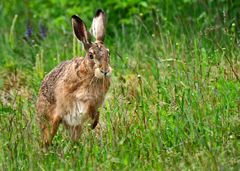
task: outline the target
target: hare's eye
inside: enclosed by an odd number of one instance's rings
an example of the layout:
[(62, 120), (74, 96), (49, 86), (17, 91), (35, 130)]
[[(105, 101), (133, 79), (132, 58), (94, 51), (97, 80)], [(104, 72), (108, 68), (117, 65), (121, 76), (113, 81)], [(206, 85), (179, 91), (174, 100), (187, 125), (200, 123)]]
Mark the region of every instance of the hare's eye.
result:
[(88, 58), (93, 59), (93, 55), (90, 51), (89, 56), (90, 57)]

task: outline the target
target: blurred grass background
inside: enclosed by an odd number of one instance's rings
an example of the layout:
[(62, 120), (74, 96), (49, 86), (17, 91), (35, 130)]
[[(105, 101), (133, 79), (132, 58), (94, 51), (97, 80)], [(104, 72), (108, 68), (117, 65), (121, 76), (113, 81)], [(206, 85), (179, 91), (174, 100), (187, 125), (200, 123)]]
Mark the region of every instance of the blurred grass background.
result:
[[(55, 0), (44, 1), (14, 0), (5, 1), (1, 0), (0, 5), (0, 116), (0, 170), (240, 170), (240, 62), (239, 58), (240, 54), (240, 1), (235, 0), (151, 0), (147, 1), (133, 0), (118, 1), (114, 0), (99, 1)], [(114, 70), (112, 78), (112, 85), (104, 106), (101, 110), (101, 122), (103, 126), (98, 136), (94, 131), (86, 131), (78, 144), (71, 143), (63, 128), (54, 139), (54, 144), (48, 152), (43, 152), (39, 144), (39, 130), (35, 118), (35, 105), (41, 81), (48, 72), (62, 61), (84, 55), (81, 46), (72, 35), (71, 16), (76, 13), (83, 19), (89, 28), (95, 11), (98, 7), (105, 10), (108, 16), (107, 34), (105, 43), (111, 53), (111, 64)]]

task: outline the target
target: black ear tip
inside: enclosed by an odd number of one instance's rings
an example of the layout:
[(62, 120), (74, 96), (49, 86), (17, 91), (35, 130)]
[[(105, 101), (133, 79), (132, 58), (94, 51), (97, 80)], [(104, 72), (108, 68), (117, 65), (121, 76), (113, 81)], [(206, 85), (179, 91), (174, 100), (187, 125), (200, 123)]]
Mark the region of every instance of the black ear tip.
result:
[(97, 9), (95, 16), (96, 17), (98, 17), (102, 12), (104, 15), (104, 11), (101, 9)]
[(72, 17), (71, 18), (79, 22), (83, 22), (82, 21), (77, 15), (72, 15)]
[(75, 15), (71, 15), (73, 16), (70, 18), (74, 19), (79, 18)]

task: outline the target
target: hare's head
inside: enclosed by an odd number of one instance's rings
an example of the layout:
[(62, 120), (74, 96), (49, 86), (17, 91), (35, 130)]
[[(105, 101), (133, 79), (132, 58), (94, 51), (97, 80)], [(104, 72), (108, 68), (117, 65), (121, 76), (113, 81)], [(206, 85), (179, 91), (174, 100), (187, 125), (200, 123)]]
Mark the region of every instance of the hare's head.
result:
[(87, 30), (86, 26), (82, 20), (78, 17), (75, 15), (72, 16), (72, 23), (74, 32), (77, 38), (83, 43), (86, 54), (85, 59), (87, 60), (91, 70), (97, 78), (102, 79), (100, 78), (110, 77), (112, 69), (111, 68), (109, 62), (110, 61), (109, 57), (110, 53), (109, 54), (109, 49), (106, 48), (104, 44), (105, 29), (106, 19), (105, 14), (101, 9), (97, 10), (95, 15), (93, 19), (91, 31), (96, 40), (95, 42), (91, 42), (91, 36), (89, 32)]

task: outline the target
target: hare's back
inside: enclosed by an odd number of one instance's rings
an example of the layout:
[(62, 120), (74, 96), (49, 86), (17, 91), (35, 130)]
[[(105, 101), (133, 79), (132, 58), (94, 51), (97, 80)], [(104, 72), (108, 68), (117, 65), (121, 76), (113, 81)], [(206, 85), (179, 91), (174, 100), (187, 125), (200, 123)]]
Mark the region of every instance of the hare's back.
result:
[(68, 67), (71, 63), (71, 61), (65, 61), (63, 62), (52, 70), (51, 72), (47, 74), (42, 82), (42, 84), (40, 89), (40, 93), (44, 96), (46, 97), (47, 101), (51, 102), (49, 103), (54, 103), (56, 101), (54, 91), (56, 87), (57, 83), (64, 75)]

